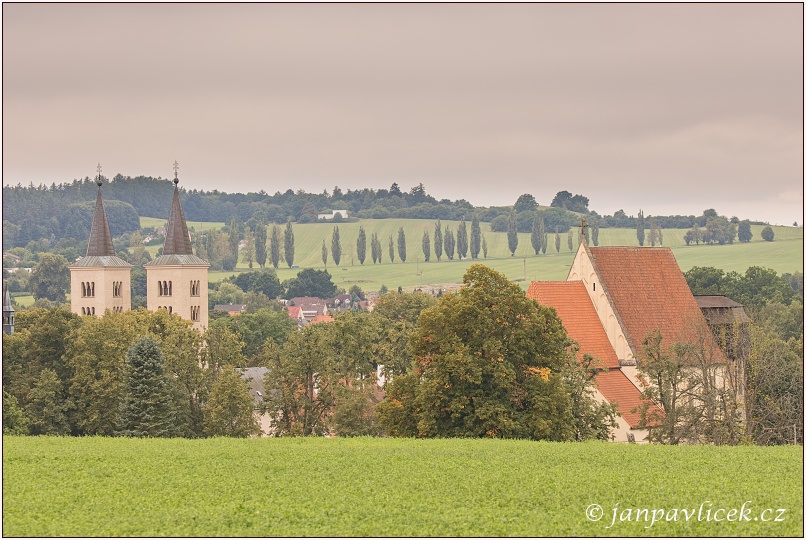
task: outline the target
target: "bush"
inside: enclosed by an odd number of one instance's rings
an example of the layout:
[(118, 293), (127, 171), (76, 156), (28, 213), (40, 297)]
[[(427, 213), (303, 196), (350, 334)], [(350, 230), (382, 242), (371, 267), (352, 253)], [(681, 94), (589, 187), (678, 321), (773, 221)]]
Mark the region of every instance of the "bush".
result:
[(761, 235), (762, 239), (768, 242), (772, 242), (774, 239), (774, 233), (773, 229), (769, 226), (767, 226), (762, 230)]

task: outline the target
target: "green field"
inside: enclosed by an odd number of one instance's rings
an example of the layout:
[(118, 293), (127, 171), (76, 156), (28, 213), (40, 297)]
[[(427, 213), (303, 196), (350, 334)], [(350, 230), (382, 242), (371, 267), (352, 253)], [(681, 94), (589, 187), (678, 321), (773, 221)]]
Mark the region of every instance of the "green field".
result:
[[(448, 261), (445, 256), (438, 264), (433, 253), (434, 220), (385, 219), (370, 220), (339, 224), (343, 255), (338, 268), (329, 255), (327, 268), (337, 286), (348, 288), (356, 283), (364, 290), (378, 290), (383, 283), (390, 289), (461, 282), (463, 274), (472, 261)], [(695, 266), (712, 266), (742, 273), (750, 266), (764, 266), (781, 273), (803, 271), (803, 227), (774, 227), (775, 241), (771, 243), (761, 240), (761, 226), (752, 226), (754, 238), (750, 243), (719, 246), (694, 245), (686, 247), (683, 237), (686, 231), (682, 229), (663, 230), (664, 245), (672, 248), (681, 270), (686, 271)], [(530, 243), (530, 234), (521, 232), (515, 258), (509, 255), (506, 233), (491, 233), (488, 223), (481, 223), (482, 231), (488, 242), (488, 259), (479, 261), (526, 285), (530, 280), (565, 280), (575, 252), (568, 251), (566, 234), (561, 234), (561, 248), (558, 254), (554, 247), (554, 233), (549, 234), (549, 248), (545, 255), (535, 256)], [(321, 246), (324, 239), (329, 251), (334, 224), (330, 223), (294, 224), (296, 258), (294, 264), (304, 268), (324, 269), (321, 259)], [(378, 233), (383, 245), (383, 264), (372, 264), (369, 251), (364, 266), (360, 265), (355, 253), (359, 226), (363, 226), (369, 239), (372, 233)], [(600, 229), (600, 246), (625, 245), (638, 246), (634, 229)], [(388, 241), (391, 234), (397, 254), (397, 230), (402, 226), (406, 234), (408, 258), (406, 263), (401, 263), (398, 257), (391, 264), (388, 254)], [(431, 262), (424, 263), (421, 245), (424, 230), (432, 239)], [(300, 271), (281, 264), (277, 274), (281, 281), (294, 277)], [(215, 283), (233, 272), (211, 272), (209, 279)], [(195, 227), (220, 228), (221, 223), (196, 223)], [(447, 225), (455, 232), (459, 222), (443, 221), (443, 227)], [(248, 269), (241, 260), (237, 270)], [(148, 249), (155, 254), (159, 246), (152, 246)], [(577, 235), (576, 229), (573, 234), (575, 248)]]
[[(164, 439), (3, 437), (3, 536), (626, 536), (803, 536), (803, 447), (752, 447), (664, 446), (486, 440), (328, 439), (321, 438), (168, 440)], [(586, 519), (586, 511), (595, 517), (597, 508), (599, 504), (604, 515), (596, 522)], [(671, 514), (678, 508), (676, 519), (666, 522), (658, 510)], [(611, 528), (614, 507), (618, 517)], [(658, 522), (651, 524), (653, 509)]]

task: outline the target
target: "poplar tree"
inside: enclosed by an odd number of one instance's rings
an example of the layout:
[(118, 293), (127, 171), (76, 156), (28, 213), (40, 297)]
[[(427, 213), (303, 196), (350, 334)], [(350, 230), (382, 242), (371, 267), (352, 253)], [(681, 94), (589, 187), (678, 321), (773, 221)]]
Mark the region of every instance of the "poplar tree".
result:
[(454, 256), (455, 244), (455, 238), (453, 233), (448, 226), (446, 226), (444, 244), (445, 253), (449, 260), (453, 260)]
[(474, 213), (473, 219), (471, 225), (470, 251), (472, 259), (477, 259), (479, 255), (481, 246), (481, 232), (479, 219), (477, 213)]
[(363, 227), (364, 226), (360, 226), (357, 241), (357, 256), (359, 261), (362, 266), (366, 258), (366, 254), (367, 240), (365, 231)]
[(430, 239), (427, 231), (424, 231), (422, 242), (422, 249), (424, 257), (425, 262), (429, 262), (431, 249), (430, 248)]
[(264, 267), (267, 259), (267, 233), (266, 226), (263, 222), (256, 224), (255, 231), (255, 260), (262, 269)]
[(434, 225), (434, 253), (437, 257), (437, 262), (442, 261), (442, 223), (438, 218), (437, 221)]
[(518, 245), (518, 239), (516, 223), (514, 210), (511, 211), (509, 216), (507, 237), (508, 241), (508, 246), (512, 256), (514, 256), (516, 250)]
[(394, 262), (395, 254), (393, 236), (390, 234), (389, 238), (388, 247), (389, 254), (390, 260), (393, 264)]
[(284, 249), (285, 259), (287, 264), (289, 268), (293, 266), (295, 251), (294, 240), (294, 236), (291, 219), (289, 218), (286, 228), (285, 233)]
[(120, 410), (117, 434), (130, 437), (169, 437), (175, 434), (174, 425), (176, 420), (167, 379), (164, 372), (164, 357), (156, 341), (148, 337), (142, 337), (131, 345), (126, 354), (124, 366), (125, 371), (124, 394)]
[(541, 250), (544, 255), (547, 249), (547, 234), (544, 219), (541, 217), (538, 222), (538, 233), (541, 240), (540, 245), (541, 243)]
[(334, 226), (332, 235), (331, 248), (331, 253), (334, 263), (339, 267), (342, 252), (341, 248), (340, 235), (338, 226)]
[(468, 250), (468, 237), (466, 223), (463, 215), (459, 227), (457, 231), (457, 236), (456, 240), (457, 252), (460, 259), (466, 259)]
[(248, 263), (248, 267), (252, 270), (255, 257), (255, 238), (252, 232), (249, 227), (246, 227), (244, 231), (244, 262)]
[(328, 252), (325, 240), (324, 238), (322, 241), (322, 249), (321, 253), (322, 261), (326, 269), (328, 257)]
[(639, 246), (643, 246), (645, 238), (645, 231), (644, 216), (643, 212), (639, 210), (637, 224), (637, 228), (636, 232)]
[(404, 230), (401, 225), (398, 232), (398, 253), (401, 260), (404, 264), (406, 261), (406, 242)]
[(531, 236), (531, 244), (535, 252), (535, 255), (539, 255), (541, 249), (543, 236), (540, 231), (539, 227), (538, 218), (537, 214), (535, 214), (532, 225)]
[(561, 243), (559, 229), (555, 229), (555, 247), (558, 254), (559, 254), (560, 250)]
[(567, 239), (567, 243), (569, 250), (569, 251), (573, 252), (573, 240), (572, 229), (568, 231)]
[(649, 235), (648, 239), (650, 246), (655, 246), (658, 241), (658, 235), (656, 221), (654, 217), (651, 217), (648, 219), (649, 223)]
[(373, 233), (371, 237), (370, 245), (371, 249), (371, 254), (373, 265), (380, 261), (381, 251), (382, 251), (379, 239), (378, 238), (377, 233)]
[(235, 257), (236, 263), (237, 263), (239, 243), (239, 237), (237, 224), (235, 218), (232, 218), (229, 224), (228, 229), (228, 238), (230, 250), (230, 254)]
[(483, 234), (482, 239), (482, 249), (484, 258), (487, 259), (488, 253), (488, 248), (486, 238)]
[[(270, 261), (273, 267), (277, 270), (280, 260), (281, 249), (280, 246), (280, 236), (279, 227), (275, 224), (273, 224), (270, 242)], [(290, 221), (289, 224), (290, 227)]]
[(599, 245), (599, 224), (598, 220), (594, 218), (591, 223), (591, 236), (594, 247)]

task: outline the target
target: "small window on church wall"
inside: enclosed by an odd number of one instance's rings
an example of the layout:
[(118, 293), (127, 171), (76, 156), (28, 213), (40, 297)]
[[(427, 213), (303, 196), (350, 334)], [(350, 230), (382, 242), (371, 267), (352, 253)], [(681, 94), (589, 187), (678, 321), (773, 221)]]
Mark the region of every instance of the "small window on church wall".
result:
[(194, 321), (199, 321), (200, 310), (200, 306), (191, 306), (191, 320)]
[(190, 282), (190, 295), (193, 296), (200, 296), (200, 281), (196, 280), (194, 280)]
[(121, 297), (122, 295), (122, 282), (120, 281), (116, 281), (114, 282), (113, 283), (113, 297)]
[(593, 286), (593, 291), (596, 291), (596, 284), (594, 281)]

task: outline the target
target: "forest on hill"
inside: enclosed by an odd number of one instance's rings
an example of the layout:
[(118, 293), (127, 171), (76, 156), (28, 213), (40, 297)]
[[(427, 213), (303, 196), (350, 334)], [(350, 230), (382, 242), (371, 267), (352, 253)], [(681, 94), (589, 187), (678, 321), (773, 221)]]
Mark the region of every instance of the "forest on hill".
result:
[[(233, 219), (254, 229), (258, 223), (317, 222), (318, 214), (342, 210), (352, 219), (381, 219), (390, 218), (459, 220), (477, 215), (480, 221), (501, 225), (513, 209), (518, 215), (518, 231), (528, 232), (538, 207), (547, 230), (564, 232), (578, 223), (580, 213), (601, 227), (635, 227), (638, 219), (620, 210), (608, 217), (590, 209), (588, 197), (560, 190), (550, 203), (539, 205), (531, 194), (523, 194), (508, 207), (490, 207), (474, 206), (466, 200), (437, 199), (427, 193), (423, 183), (404, 191), (395, 183), (388, 189), (364, 189), (343, 191), (337, 187), (319, 194), (290, 189), (270, 195), (264, 191), (243, 194), (214, 191), (186, 190), (180, 186), (183, 208), (189, 221), (228, 222)], [(67, 184), (3, 186), (3, 250), (46, 239), (52, 245), (64, 239), (83, 241), (88, 237), (93, 202), (98, 194), (95, 179), (85, 178)], [(144, 176), (130, 177), (118, 174), (110, 180), (104, 178), (103, 195), (112, 234), (116, 236), (139, 229), (138, 217), (168, 218), (173, 183), (169, 180)], [(665, 228), (686, 228), (705, 225), (706, 212), (699, 216), (653, 216), (659, 226)]]

